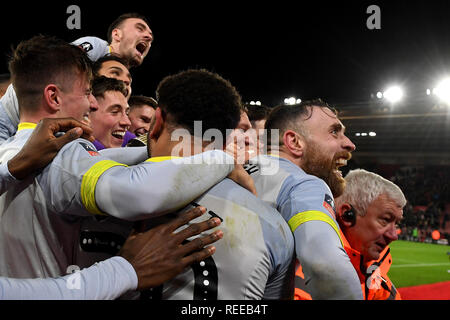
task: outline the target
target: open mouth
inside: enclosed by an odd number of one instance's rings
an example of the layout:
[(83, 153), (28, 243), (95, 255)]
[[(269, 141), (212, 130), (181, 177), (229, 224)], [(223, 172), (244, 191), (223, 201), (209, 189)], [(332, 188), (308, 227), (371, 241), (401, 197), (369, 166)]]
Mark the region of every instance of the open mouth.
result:
[(148, 44), (145, 42), (140, 42), (136, 45), (136, 49), (138, 53), (142, 56), (143, 56), (146, 51), (148, 47)]
[(125, 133), (125, 131), (115, 131), (110, 134), (117, 139), (122, 140), (123, 140)]
[(342, 173), (340, 169), (342, 167), (346, 166), (347, 164), (347, 159), (342, 158), (338, 158), (335, 162), (335, 167), (334, 172), (341, 177), (343, 177)]
[(82, 121), (81, 122), (89, 126), (91, 126), (91, 122), (89, 118), (89, 113), (85, 114), (84, 114), (82, 118)]

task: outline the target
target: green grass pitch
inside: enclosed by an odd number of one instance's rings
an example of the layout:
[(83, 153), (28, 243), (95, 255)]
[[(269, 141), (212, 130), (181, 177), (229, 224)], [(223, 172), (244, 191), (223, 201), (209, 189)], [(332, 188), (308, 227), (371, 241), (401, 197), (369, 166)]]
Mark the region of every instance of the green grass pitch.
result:
[(393, 263), (388, 274), (391, 280), (397, 288), (436, 283), (446, 281), (450, 281), (450, 262), (449, 255), (446, 253), (450, 251), (450, 246), (415, 242), (403, 241), (398, 240), (390, 244), (391, 252)]

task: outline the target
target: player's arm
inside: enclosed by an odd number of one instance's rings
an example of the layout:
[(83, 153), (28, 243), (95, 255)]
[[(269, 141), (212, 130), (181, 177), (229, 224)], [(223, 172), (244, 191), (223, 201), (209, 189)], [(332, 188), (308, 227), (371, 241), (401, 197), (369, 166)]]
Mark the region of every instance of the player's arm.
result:
[(52, 163), (38, 177), (39, 182), (46, 197), (55, 212), (74, 215), (107, 214), (125, 220), (141, 220), (177, 210), (183, 207), (227, 176), (234, 168), (234, 160), (223, 152), (218, 150), (210, 151), (190, 157), (158, 162), (147, 162), (134, 166), (128, 166), (113, 161), (99, 155), (92, 144), (86, 141), (77, 140), (62, 149)]
[(132, 165), (136, 165), (143, 162), (149, 158), (147, 149), (146, 145), (142, 147), (124, 148), (123, 147), (119, 148), (108, 148), (100, 150), (99, 153), (103, 156), (109, 159), (129, 166)]
[[(92, 129), (76, 120), (71, 118), (63, 119), (45, 119), (41, 120), (26, 143), (18, 153), (7, 162), (0, 164), (0, 194), (3, 194), (11, 184), (15, 183), (19, 180), (23, 179), (34, 173), (38, 170), (46, 166), (56, 155), (59, 150), (66, 144), (82, 136), (87, 139), (93, 140), (92, 133)], [(55, 137), (56, 132), (66, 132), (64, 136)]]
[(284, 217), (289, 217), (287, 221), (294, 235), (296, 256), (302, 266), (308, 291), (314, 299), (363, 299), (362, 291), (357, 273), (344, 249), (340, 238), (338, 225), (326, 200), (331, 199), (331, 191), (319, 180), (311, 180), (297, 185), (287, 201), (281, 204), (281, 212)]
[(216, 249), (212, 246), (204, 248), (222, 237), (222, 231), (217, 231), (208, 235), (200, 237), (185, 244), (181, 244), (187, 239), (209, 229), (216, 228), (221, 222), (216, 217), (200, 223), (193, 224), (180, 232), (174, 234), (175, 230), (206, 212), (206, 208), (198, 207), (187, 212), (173, 220), (143, 233), (133, 233), (127, 240), (119, 253), (120, 257), (114, 257), (98, 263), (88, 268), (67, 276), (53, 279), (20, 279), (0, 278), (0, 299), (10, 299), (19, 300), (30, 299), (34, 300), (53, 299), (115, 299), (129, 290), (144, 289), (157, 286), (174, 277), (192, 263), (201, 261), (212, 255)]
[[(129, 167), (117, 166), (108, 168), (108, 163), (101, 163), (91, 169), (83, 177), (82, 186), (83, 190), (81, 195), (83, 204), (91, 213), (98, 214), (105, 213), (126, 220), (140, 220), (172, 212), (185, 206), (227, 176), (234, 168), (233, 159), (220, 151), (210, 151), (188, 158), (181, 158), (155, 162), (162, 159), (150, 159), (145, 163)], [(224, 161), (224, 157), (230, 158), (227, 165)], [(105, 173), (101, 174), (103, 165), (105, 165)]]

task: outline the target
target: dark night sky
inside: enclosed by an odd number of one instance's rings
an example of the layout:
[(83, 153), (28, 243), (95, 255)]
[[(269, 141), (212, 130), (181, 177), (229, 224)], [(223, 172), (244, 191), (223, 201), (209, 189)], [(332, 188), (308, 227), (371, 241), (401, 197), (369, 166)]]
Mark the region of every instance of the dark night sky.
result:
[[(280, 104), (284, 98), (293, 95), (305, 99), (321, 97), (332, 103), (355, 103), (369, 99), (371, 93), (375, 93), (393, 82), (403, 84), (411, 91), (424, 91), (443, 75), (450, 72), (450, 1), (341, 1), (312, 2), (275, 1), (267, 3), (260, 1), (165, 1), (163, 5), (155, 4), (163, 1), (128, 1), (124, 2), (78, 1), (71, 1), (7, 4), (8, 10), (1, 10), (7, 18), (0, 21), (3, 41), (0, 48), (3, 54), (1, 72), (6, 72), (6, 55), (10, 46), (39, 33), (55, 35), (69, 41), (85, 35), (94, 35), (104, 38), (109, 24), (121, 13), (136, 11), (144, 14), (149, 18), (155, 39), (149, 54), (141, 67), (132, 70), (134, 93), (153, 96), (158, 82), (166, 75), (192, 67), (204, 67), (220, 74), (231, 81), (239, 90), (245, 101), (259, 100), (268, 105)], [(81, 9), (81, 30), (67, 30), (66, 25), (67, 15), (66, 8), (71, 4), (78, 4)], [(367, 15), (366, 10), (372, 3), (381, 7), (381, 30), (368, 30), (366, 26)]]

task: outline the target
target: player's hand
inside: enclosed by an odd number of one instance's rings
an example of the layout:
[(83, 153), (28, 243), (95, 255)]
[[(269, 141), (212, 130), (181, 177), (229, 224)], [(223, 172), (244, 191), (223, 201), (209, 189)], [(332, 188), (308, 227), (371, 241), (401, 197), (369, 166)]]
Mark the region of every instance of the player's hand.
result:
[(233, 170), (228, 176), (228, 178), (229, 178), (238, 184), (245, 188), (251, 192), (256, 196), (257, 196), (256, 188), (254, 182), (252, 178), (245, 170), (241, 164), (235, 164), (235, 168)]
[[(12, 159), (8, 161), (8, 168), (11, 174), (18, 179), (23, 179), (37, 170), (44, 167), (53, 160), (59, 150), (66, 144), (80, 137), (93, 141), (92, 129), (86, 125), (72, 118), (56, 119), (51, 119), (47, 118), (40, 121), (36, 127), (28, 140), (20, 151)], [(55, 137), (56, 132), (65, 132), (67, 133), (59, 137)]]
[(217, 227), (221, 223), (219, 218), (212, 218), (203, 222), (193, 224), (177, 233), (174, 233), (175, 230), (193, 220), (206, 212), (205, 207), (197, 207), (186, 212), (168, 223), (157, 226), (145, 232), (140, 233), (134, 232), (130, 235), (119, 253), (123, 257), (128, 260), (135, 270), (138, 278), (138, 290), (159, 286), (163, 283), (173, 278), (193, 263), (202, 261), (212, 255), (215, 251), (215, 246), (204, 247), (224, 237), (223, 232), (218, 230), (208, 235), (199, 237), (185, 244), (181, 244), (185, 240), (204, 231)]

